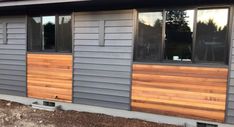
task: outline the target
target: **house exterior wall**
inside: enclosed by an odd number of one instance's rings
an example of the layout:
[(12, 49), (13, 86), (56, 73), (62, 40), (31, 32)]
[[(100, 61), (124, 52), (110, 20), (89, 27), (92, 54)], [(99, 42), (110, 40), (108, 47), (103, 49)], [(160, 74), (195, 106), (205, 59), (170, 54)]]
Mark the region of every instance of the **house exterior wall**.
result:
[(75, 21), (74, 28), (74, 74), (73, 99), (74, 103), (84, 104), (98, 106), (121, 109), (130, 110), (130, 103), (131, 71), (132, 59), (133, 43), (134, 15), (133, 10), (122, 10), (120, 11), (89, 12), (76, 12), (74, 17)]
[(0, 17), (0, 93), (3, 94), (7, 94), (19, 96), (26, 96), (26, 16), (16, 16), (12, 17)]
[[(116, 11), (88, 12), (74, 12), (73, 37), (74, 41), (73, 48), (73, 103), (79, 104), (90, 105), (127, 110), (130, 110), (131, 96), (131, 89), (132, 63), (134, 35), (134, 10), (120, 10)], [(13, 17), (0, 17), (0, 93), (18, 96), (27, 96), (26, 69), (26, 41), (27, 43), (26, 32), (27, 27), (25, 16), (15, 16)], [(227, 106), (226, 123), (234, 124), (234, 44), (232, 44), (232, 52), (230, 68), (231, 70), (229, 78)], [(234, 28), (232, 28), (232, 43), (234, 43)], [(5, 30), (7, 34), (3, 34)], [(7, 41), (7, 45), (3, 43)], [(7, 38), (3, 39), (5, 35)]]
[(229, 83), (227, 87), (228, 87), (227, 96), (227, 101), (226, 118), (226, 122), (229, 123), (234, 124), (234, 16), (233, 9), (232, 9), (231, 18), (233, 19), (232, 22), (232, 27), (230, 31), (232, 32), (231, 35), (231, 42), (230, 46), (231, 44), (230, 57), (230, 63), (229, 67), (230, 71), (229, 76)]

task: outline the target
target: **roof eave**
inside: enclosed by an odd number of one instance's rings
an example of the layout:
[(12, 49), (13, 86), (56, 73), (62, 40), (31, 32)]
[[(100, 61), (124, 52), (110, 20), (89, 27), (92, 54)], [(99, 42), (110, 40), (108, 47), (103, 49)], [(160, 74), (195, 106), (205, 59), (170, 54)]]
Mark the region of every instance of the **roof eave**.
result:
[(43, 4), (47, 4), (62, 3), (75, 2), (90, 1), (92, 0), (25, 0), (23, 1), (13, 1), (5, 2), (1, 2), (0, 7), (4, 7), (17, 6), (33, 5)]

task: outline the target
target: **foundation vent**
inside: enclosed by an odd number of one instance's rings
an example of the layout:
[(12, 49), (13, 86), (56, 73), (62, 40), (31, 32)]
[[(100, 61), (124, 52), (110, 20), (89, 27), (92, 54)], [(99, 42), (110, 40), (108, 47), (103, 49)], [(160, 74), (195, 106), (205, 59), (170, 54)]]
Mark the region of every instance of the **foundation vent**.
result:
[(197, 127), (218, 127), (218, 125), (211, 124), (203, 123), (198, 122), (197, 125)]

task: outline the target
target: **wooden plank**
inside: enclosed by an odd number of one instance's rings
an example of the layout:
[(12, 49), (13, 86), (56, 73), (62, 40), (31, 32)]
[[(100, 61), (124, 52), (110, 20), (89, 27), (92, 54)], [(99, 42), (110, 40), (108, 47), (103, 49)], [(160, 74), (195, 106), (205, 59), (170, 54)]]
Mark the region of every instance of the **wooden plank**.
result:
[(222, 79), (206, 78), (201, 78), (189, 77), (175, 76), (159, 75), (137, 74), (134, 73), (133, 76), (133, 80), (137, 81), (152, 82), (162, 82), (179, 83), (183, 83), (199, 85), (199, 84), (212, 85), (216, 85), (214, 86), (218, 85), (225, 86), (227, 82), (227, 79)]
[(226, 93), (226, 88), (222, 86), (217, 86), (215, 87), (211, 85), (210, 86), (206, 85), (201, 85), (198, 87), (197, 85), (189, 84), (190, 85), (186, 84), (178, 83), (161, 82), (153, 83), (155, 82), (151, 82), (135, 81), (135, 80), (131, 82), (135, 85), (132, 86), (142, 86), (150, 88), (155, 88), (170, 89), (186, 91), (202, 92), (209, 93), (224, 93), (222, 94)]
[(70, 89), (68, 90), (72, 89), (72, 86), (68, 84), (71, 84), (71, 81), (66, 83), (60, 83), (58, 82), (53, 84), (50, 82), (42, 81), (28, 80), (28, 85), (33, 86), (47, 87), (52, 88), (57, 88), (66, 89)]
[(216, 68), (200, 67), (178, 66), (149, 65), (133, 64), (132, 85), (132, 109), (136, 111), (141, 111), (153, 113), (157, 113), (178, 116), (208, 120), (223, 122), (224, 120), (226, 96), (226, 90), (228, 70), (227, 68)]
[(139, 100), (137, 99), (141, 100), (141, 98), (147, 98), (152, 99), (149, 101), (161, 100), (165, 100), (163, 101), (167, 100), (172, 101), (183, 102), (190, 103), (205, 104), (209, 104), (214, 106), (218, 106), (223, 108), (224, 107), (223, 102), (224, 101), (214, 101), (208, 100), (204, 97), (192, 97), (176, 96), (171, 96), (159, 95), (161, 94), (157, 95), (149, 95), (145, 94), (147, 95), (142, 95), (138, 93), (134, 93), (134, 95), (138, 95), (139, 96), (135, 96), (131, 97), (135, 99), (133, 100)]
[(154, 65), (148, 65), (134, 64), (133, 66), (133, 70), (136, 71), (153, 72), (162, 72), (177, 73), (192, 74), (209, 75), (223, 76), (221, 77), (226, 78), (227, 78), (227, 68), (216, 68), (200, 67), (196, 67), (180, 66), (170, 66)]
[(142, 93), (155, 94), (153, 93), (161, 94), (165, 96), (184, 96), (188, 97), (189, 96), (194, 97), (194, 95), (199, 95), (199, 97), (206, 97), (208, 102), (208, 100), (222, 101), (225, 101), (226, 99), (226, 95), (222, 94), (210, 93), (194, 92), (184, 91), (175, 90), (165, 89), (153, 88), (137, 87), (133, 87), (132, 91), (138, 91)]
[(27, 79), (28, 96), (31, 97), (35, 98), (53, 100), (60, 101), (71, 102), (72, 98), (72, 56), (70, 55), (45, 54), (30, 54), (30, 52), (27, 56)]
[(43, 93), (35, 91), (28, 91), (28, 95), (29, 93), (31, 98), (46, 99), (54, 101), (60, 101), (67, 102), (71, 102), (71, 96), (61, 95), (56, 95), (56, 96), (53, 94), (47, 93)]
[(31, 85), (31, 87), (29, 84), (28, 89), (30, 91), (36, 91), (42, 93), (50, 93), (56, 95), (54, 96), (61, 95), (71, 95), (71, 91), (70, 93), (69, 89), (56, 88), (52, 87), (48, 87), (34, 86)]
[(170, 115), (184, 117), (197, 118), (195, 119), (209, 120), (221, 122), (224, 122), (224, 112), (222, 111), (217, 112), (204, 110), (193, 109), (189, 108), (179, 107), (163, 105), (157, 104), (159, 105), (154, 104), (142, 103), (132, 102), (132, 110), (146, 112), (160, 114)]

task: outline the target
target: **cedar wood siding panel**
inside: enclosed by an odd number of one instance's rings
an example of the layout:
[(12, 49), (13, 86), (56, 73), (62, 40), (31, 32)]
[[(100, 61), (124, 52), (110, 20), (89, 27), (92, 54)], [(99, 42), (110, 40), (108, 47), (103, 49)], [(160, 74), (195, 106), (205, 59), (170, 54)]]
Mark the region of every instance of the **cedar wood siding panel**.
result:
[[(74, 36), (74, 78), (73, 99), (74, 103), (85, 104), (119, 109), (130, 110), (130, 98), (131, 76), (132, 53), (133, 45), (133, 31), (134, 25), (133, 14), (133, 10), (120, 10), (118, 11), (87, 12), (79, 12), (75, 13)], [(104, 46), (99, 46), (101, 39), (104, 39)], [(100, 23), (104, 21), (104, 28)]]
[(55, 101), (71, 102), (72, 98), (72, 55), (62, 54), (40, 54), (28, 53), (27, 56), (27, 91), (28, 97), (43, 99), (45, 99)]
[[(26, 16), (13, 16), (11, 17), (0, 17), (0, 94), (4, 94), (20, 96), (26, 96)], [(6, 44), (4, 44), (4, 36), (5, 38)]]
[(207, 120), (217, 121), (222, 122), (224, 121), (225, 111), (226, 94), (227, 76), (228, 68), (212, 68), (202, 67), (180, 66), (158, 65), (152, 65), (134, 64), (133, 67), (132, 95), (132, 110), (152, 113), (156, 113), (169, 115), (180, 116), (188, 118), (193, 118)]

